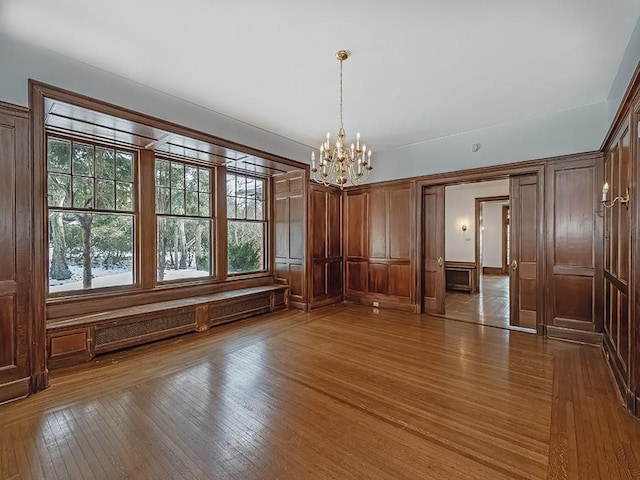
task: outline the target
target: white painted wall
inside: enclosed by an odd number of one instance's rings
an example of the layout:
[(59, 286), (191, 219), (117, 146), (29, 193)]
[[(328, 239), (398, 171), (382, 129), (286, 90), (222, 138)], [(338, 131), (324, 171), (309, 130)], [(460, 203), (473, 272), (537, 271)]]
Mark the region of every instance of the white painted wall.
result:
[(502, 267), (502, 209), (505, 202), (488, 202), (483, 204), (482, 223), (483, 230), (482, 233), (482, 266), (491, 267)]
[[(445, 187), (445, 261), (475, 262), (475, 199), (479, 197), (485, 197), (501, 195), (509, 195), (509, 180), (505, 179), (496, 181), (472, 183)], [(464, 222), (467, 226), (466, 232), (461, 232), (461, 226)]]
[[(309, 147), (178, 98), (102, 70), (38, 47), (34, 47), (6, 35), (0, 34), (0, 63), (3, 67), (0, 71), (0, 100), (19, 105), (28, 106), (28, 79), (34, 79), (166, 120), (267, 152), (280, 155), (293, 160), (308, 162)], [(211, 88), (215, 89), (215, 79), (211, 80)], [(160, 52), (158, 61), (162, 61)]]

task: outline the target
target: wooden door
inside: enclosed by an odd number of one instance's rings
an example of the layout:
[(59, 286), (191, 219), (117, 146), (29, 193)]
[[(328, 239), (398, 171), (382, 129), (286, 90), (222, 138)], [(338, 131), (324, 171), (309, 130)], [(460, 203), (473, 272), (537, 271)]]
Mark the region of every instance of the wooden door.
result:
[(423, 194), (423, 300), (422, 312), (427, 313), (445, 314), (445, 292), (444, 243), (445, 239), (444, 232), (444, 186), (424, 187)]
[[(0, 251), (2, 255), (0, 262), (0, 404), (13, 399), (25, 396), (29, 393), (31, 386), (31, 337), (32, 327), (29, 323), (32, 317), (30, 296), (31, 286), (31, 175), (28, 150), (28, 114), (21, 111), (14, 112), (0, 104)], [(34, 344), (33, 349), (42, 346)]]
[(537, 174), (511, 177), (510, 182), (510, 202), (511, 224), (510, 232), (511, 236), (510, 247), (510, 325), (536, 329), (538, 322), (538, 317), (541, 313), (538, 304), (539, 281), (538, 276), (538, 247), (539, 243), (538, 232), (539, 213), (538, 208), (538, 200), (539, 196)]

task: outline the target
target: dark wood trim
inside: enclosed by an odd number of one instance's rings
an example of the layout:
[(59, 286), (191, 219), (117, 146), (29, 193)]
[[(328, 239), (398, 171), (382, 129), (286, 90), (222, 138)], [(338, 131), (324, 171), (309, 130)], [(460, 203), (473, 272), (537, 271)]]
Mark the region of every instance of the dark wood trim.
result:
[(23, 378), (13, 382), (7, 383), (0, 386), (0, 405), (24, 398), (34, 391), (31, 385), (30, 378)]
[(608, 336), (606, 333), (603, 337), (602, 349), (603, 355), (618, 389), (618, 392), (622, 401), (626, 408), (636, 415), (638, 414), (636, 399), (634, 393), (629, 385), (625, 370), (621, 365), (616, 350)]
[[(374, 308), (398, 310), (413, 313), (419, 313), (416, 309), (415, 304), (408, 302), (406, 298), (380, 294), (351, 291), (345, 294), (345, 299), (348, 301), (357, 303)], [(373, 302), (377, 302), (378, 306), (373, 306)]]
[(502, 263), (501, 274), (508, 274), (509, 264), (509, 250), (508, 246), (509, 238), (508, 231), (509, 233), (510, 213), (510, 205), (503, 205), (502, 212)]
[(546, 332), (548, 337), (554, 339), (569, 341), (591, 345), (600, 346), (603, 340), (603, 335), (600, 333), (578, 330), (550, 325), (546, 325)]
[(47, 286), (47, 272), (48, 244), (46, 236), (47, 228), (47, 220), (45, 216), (45, 207), (41, 192), (46, 191), (46, 149), (45, 144), (46, 134), (42, 120), (45, 114), (44, 107), (44, 96), (41, 91), (29, 84), (29, 105), (31, 112), (31, 153), (33, 165), (33, 179), (32, 186), (33, 201), (32, 205), (33, 217), (33, 258), (32, 262), (33, 276), (32, 282), (33, 296), (34, 335), (35, 347), (32, 351), (32, 358), (33, 372), (40, 379), (42, 388), (46, 388), (48, 384), (48, 376), (46, 346), (46, 314), (45, 310)]
[(161, 119), (101, 100), (73, 92), (59, 87), (35, 80), (29, 78), (29, 90), (36, 92), (43, 98), (49, 98), (103, 113), (163, 130), (167, 130), (174, 133), (220, 146), (281, 163), (304, 170), (309, 170), (310, 165), (257, 149), (228, 140), (194, 129), (177, 124), (167, 120)]
[(338, 296), (328, 297), (320, 300), (310, 301), (308, 305), (308, 311), (311, 311), (334, 304), (341, 303), (344, 301), (344, 295), (340, 295)]
[[(228, 279), (228, 227), (226, 197), (226, 180), (227, 168), (223, 166), (214, 168), (215, 182), (215, 197), (212, 206), (215, 217), (213, 221), (214, 225), (214, 230), (212, 239), (215, 239), (215, 246), (212, 255), (215, 262), (214, 269), (214, 276), (219, 280), (224, 281)], [(272, 257), (270, 252), (271, 244), (269, 231), (266, 236), (267, 245), (264, 254), (268, 256), (267, 261), (269, 262)], [(270, 202), (265, 202), (266, 209), (265, 216), (269, 230), (273, 230), (269, 227), (270, 223)], [(266, 190), (265, 195), (269, 194), (271, 182), (267, 181), (263, 182)], [(272, 264), (266, 263), (269, 272), (273, 272)]]
[[(546, 209), (545, 194), (546, 184), (548, 180), (545, 174), (545, 167), (541, 165), (538, 169), (537, 174), (537, 216), (538, 220), (537, 237), (537, 275), (538, 283), (537, 287), (539, 292), (547, 292), (548, 285), (546, 279), (546, 261), (545, 216)], [(545, 327), (549, 319), (545, 316), (546, 301), (547, 295), (537, 294), (537, 316), (536, 331), (537, 335), (544, 335), (545, 331)], [(581, 155), (566, 156), (564, 160), (579, 158)], [(563, 161), (563, 157), (554, 157), (553, 163)], [(587, 155), (591, 157), (597, 157), (600, 153), (594, 152)]]
[(139, 155), (138, 196), (139, 202), (137, 210), (139, 234), (136, 239), (136, 260), (137, 284), (144, 289), (152, 289), (156, 287), (157, 271), (157, 242), (155, 225), (156, 219), (155, 210), (155, 157), (154, 152), (147, 150), (142, 150)]
[(437, 185), (450, 185), (497, 180), (507, 178), (514, 175), (518, 175), (538, 173), (541, 167), (552, 162), (570, 160), (576, 158), (595, 158), (601, 156), (601, 151), (588, 152), (548, 157), (544, 158), (476, 168), (406, 178), (402, 179), (363, 184), (345, 189), (348, 194), (364, 190), (372, 190), (388, 186), (396, 186), (408, 182), (416, 182), (417, 187)]
[(482, 212), (482, 204), (492, 202), (508, 201), (510, 197), (507, 195), (495, 195), (497, 196), (481, 197), (475, 197), (475, 242), (474, 251), (476, 268), (474, 274), (472, 292), (476, 293), (480, 291), (480, 275), (484, 272), (484, 268), (481, 263), (480, 241), (481, 229), (480, 221)]
[(31, 112), (30, 108), (5, 102), (0, 100), (0, 110), (11, 114), (16, 117), (21, 117), (26, 119), (30, 119), (30, 112)]
[(482, 269), (482, 274), (485, 275), (504, 275), (503, 268), (504, 267), (489, 267), (483, 266)]

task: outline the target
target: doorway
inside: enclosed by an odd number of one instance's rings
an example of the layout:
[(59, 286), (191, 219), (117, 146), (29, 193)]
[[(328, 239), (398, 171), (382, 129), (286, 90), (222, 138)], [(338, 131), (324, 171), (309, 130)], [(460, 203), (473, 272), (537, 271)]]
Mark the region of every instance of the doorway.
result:
[(423, 259), (422, 280), (423, 287), (422, 312), (479, 324), (502, 328), (536, 330), (539, 308), (536, 308), (538, 268), (537, 212), (540, 207), (537, 178), (535, 174), (510, 177), (500, 179), (434, 186), (425, 186), (422, 190), (422, 255)]
[[(507, 263), (509, 244), (508, 239), (509, 179), (445, 186), (445, 274), (446, 278), (445, 315), (455, 319), (502, 328), (508, 328), (510, 321), (510, 287)], [(503, 217), (507, 213), (506, 222)]]

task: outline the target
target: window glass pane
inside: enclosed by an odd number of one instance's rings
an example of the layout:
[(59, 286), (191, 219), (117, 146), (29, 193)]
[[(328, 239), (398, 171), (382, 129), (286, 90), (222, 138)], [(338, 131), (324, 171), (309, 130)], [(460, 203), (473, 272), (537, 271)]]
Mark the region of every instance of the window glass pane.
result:
[(252, 197), (246, 200), (247, 210), (246, 218), (249, 219), (255, 219), (256, 215), (256, 212), (255, 201)]
[(245, 219), (246, 217), (246, 198), (242, 197), (238, 197), (236, 200), (236, 214), (235, 218), (241, 219)]
[(264, 180), (260, 179), (256, 179), (256, 198), (259, 202), (264, 200), (264, 195), (263, 197), (264, 191)]
[(229, 174), (227, 174), (226, 181), (227, 196), (235, 196), (236, 192), (236, 182), (235, 175)]
[(115, 182), (111, 180), (105, 180), (98, 179), (96, 182), (96, 208), (100, 209), (115, 210)]
[(171, 163), (171, 187), (175, 189), (184, 189), (184, 165), (176, 163)]
[(133, 158), (132, 154), (123, 152), (116, 152), (116, 179), (125, 182), (133, 182)]
[(133, 185), (130, 183), (116, 182), (116, 209), (121, 210), (126, 210), (130, 211), (133, 210)]
[(73, 176), (73, 207), (82, 208), (93, 208), (94, 190), (94, 182), (93, 178), (87, 177), (79, 177)]
[(94, 149), (92, 145), (89, 145), (74, 143), (73, 148), (72, 171), (73, 175), (94, 176), (94, 156), (93, 158)]
[(71, 176), (67, 175), (52, 173), (48, 173), (48, 205), (52, 207), (69, 207), (71, 203)]
[(264, 220), (263, 202), (257, 202), (256, 205), (256, 220)]
[(186, 193), (186, 214), (191, 215), (198, 216), (199, 209), (198, 192), (188, 191)]
[(163, 160), (156, 160), (155, 165), (156, 185), (161, 186), (170, 186), (170, 162)]
[(255, 198), (256, 183), (255, 179), (248, 177), (246, 179), (246, 196), (249, 198)]
[(53, 293), (57, 292), (133, 284), (134, 280), (133, 270), (134, 260), (134, 217), (130, 214), (104, 214), (56, 211), (52, 210), (49, 214), (49, 291)]
[(254, 222), (228, 221), (228, 273), (246, 273), (264, 270), (264, 224)]
[(211, 276), (211, 219), (197, 219), (170, 217), (157, 217), (157, 252), (158, 266), (157, 277), (158, 281), (164, 281), (207, 276)]
[(246, 194), (246, 182), (245, 177), (241, 176), (236, 176), (236, 196), (240, 197), (244, 197)]
[(199, 169), (199, 191), (209, 193), (210, 191), (210, 171), (207, 169)]
[(108, 179), (115, 179), (115, 151), (112, 149), (107, 149), (99, 147), (96, 147), (95, 154), (95, 170), (96, 168), (95, 176), (99, 178)]
[(171, 213), (178, 215), (185, 215), (184, 194), (184, 190), (172, 190), (171, 195)]
[(235, 218), (236, 214), (236, 201), (235, 197), (231, 196), (227, 198), (227, 217), (230, 218)]
[(71, 145), (69, 141), (52, 138), (48, 138), (48, 143), (47, 166), (49, 172), (71, 173)]
[(194, 191), (198, 191), (198, 168), (190, 166), (185, 166), (185, 182), (186, 190)]
[(210, 193), (200, 193), (199, 196), (199, 215), (202, 216), (209, 216), (211, 215), (210, 206)]
[(156, 213), (170, 213), (170, 189), (166, 187), (156, 187)]

